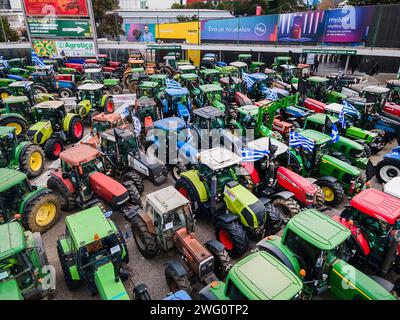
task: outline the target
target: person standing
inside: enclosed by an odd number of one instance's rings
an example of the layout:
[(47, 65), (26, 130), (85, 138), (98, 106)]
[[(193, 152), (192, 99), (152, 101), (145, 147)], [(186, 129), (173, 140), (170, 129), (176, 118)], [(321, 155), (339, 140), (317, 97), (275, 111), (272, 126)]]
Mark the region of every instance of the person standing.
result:
[(318, 59), (315, 59), (314, 64), (314, 72), (318, 73), (319, 61)]

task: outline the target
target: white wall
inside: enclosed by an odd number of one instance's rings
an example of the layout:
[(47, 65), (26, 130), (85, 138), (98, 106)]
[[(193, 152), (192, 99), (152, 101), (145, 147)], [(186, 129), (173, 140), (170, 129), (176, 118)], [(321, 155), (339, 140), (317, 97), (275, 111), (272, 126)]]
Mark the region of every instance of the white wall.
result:
[(21, 0), (10, 0), (10, 3), (11, 9), (20, 9), (22, 8), (21, 4)]

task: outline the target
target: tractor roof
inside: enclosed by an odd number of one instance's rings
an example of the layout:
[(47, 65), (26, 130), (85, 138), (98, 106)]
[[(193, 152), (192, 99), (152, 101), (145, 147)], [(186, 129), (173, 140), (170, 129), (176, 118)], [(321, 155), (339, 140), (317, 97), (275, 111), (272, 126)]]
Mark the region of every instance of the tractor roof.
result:
[(271, 74), (275, 74), (278, 72), (276, 70), (267, 68), (264, 70), (264, 73), (268, 75)]
[(343, 109), (345, 107), (341, 104), (337, 103), (331, 103), (326, 105), (325, 106), (325, 110), (331, 112), (339, 114)]
[(14, 88), (19, 88), (32, 86), (35, 83), (31, 81), (15, 81), (11, 83), (10, 82), (9, 87)]
[(189, 93), (187, 88), (180, 88), (178, 89), (170, 88), (165, 90), (166, 94), (170, 95), (171, 96), (180, 96), (187, 95)]
[(104, 86), (103, 84), (91, 83), (87, 83), (78, 87), (78, 90), (88, 91), (92, 91), (99, 90), (104, 88)]
[(180, 77), (185, 80), (193, 80), (198, 79), (198, 75), (194, 73), (189, 73), (185, 74), (181, 74)]
[(292, 59), (288, 56), (277, 56), (275, 59), (279, 61), (289, 61)]
[(368, 86), (363, 88), (363, 92), (368, 92), (374, 94), (380, 94), (389, 92), (390, 90), (389, 88), (376, 86)]
[(247, 67), (247, 64), (243, 62), (239, 61), (236, 61), (232, 62), (228, 65), (233, 66), (240, 69), (240, 68)]
[(219, 85), (211, 84), (204, 84), (206, 85), (200, 85), (199, 88), (201, 91), (208, 93), (206, 92), (209, 92), (222, 91), (223, 89)]
[(106, 122), (113, 123), (119, 119), (122, 118), (120, 113), (107, 113), (103, 112), (93, 116), (92, 121), (95, 122)]
[(276, 258), (264, 251), (258, 251), (238, 261), (229, 272), (229, 276), (238, 288), (242, 288), (243, 293), (250, 299), (255, 300), (290, 300), (300, 292), (303, 286), (301, 279)]
[(87, 163), (95, 159), (100, 156), (100, 152), (96, 149), (88, 145), (84, 144), (79, 144), (75, 146), (64, 151), (60, 153), (60, 159), (65, 162), (73, 166), (78, 166), (82, 164)]
[(317, 76), (313, 76), (308, 78), (305, 80), (308, 82), (322, 83), (330, 81), (329, 80), (328, 78)]
[(125, 128), (114, 128), (101, 133), (101, 137), (109, 141), (115, 142), (115, 132), (117, 133), (118, 137), (119, 137), (124, 141), (126, 141), (130, 139), (134, 136), (134, 133), (131, 131)]
[(139, 84), (139, 88), (143, 89), (144, 88), (155, 88), (159, 86), (160, 85), (156, 82), (152, 81), (143, 81)]
[(96, 206), (72, 215), (68, 215), (65, 219), (65, 222), (76, 248), (80, 248), (89, 244), (95, 241), (95, 238), (102, 239), (114, 233), (109, 222), (99, 207)]
[(267, 78), (266, 74), (262, 73), (252, 73), (254, 74), (250, 74), (249, 77), (254, 80), (257, 81), (263, 80), (267, 79)]
[(141, 96), (141, 97), (137, 99), (137, 105), (140, 107), (152, 106), (156, 106), (156, 104), (155, 100), (149, 97), (145, 96)]
[(371, 216), (376, 219), (385, 221), (390, 224), (395, 224), (400, 217), (400, 199), (392, 196), (386, 193), (376, 189), (370, 188), (364, 190), (358, 194), (350, 200), (350, 205), (356, 209), (363, 213)]
[(83, 71), (86, 71), (84, 72), (88, 74), (97, 73), (101, 73), (102, 71), (102, 69), (100, 68), (88, 68)]
[(176, 117), (170, 117), (158, 120), (153, 123), (155, 129), (158, 129), (168, 131), (175, 131), (184, 129), (186, 127), (186, 123), (182, 118)]
[(294, 69), (298, 68), (294, 65), (288, 64), (283, 64), (279, 66), (282, 67), (280, 68), (291, 70), (289, 69)]
[(14, 170), (5, 168), (0, 168), (0, 177), (1, 175), (0, 184), (0, 193), (1, 193), (18, 184), (27, 179), (27, 176), (23, 173), (19, 171)]
[(291, 219), (289, 221), (286, 227), (300, 237), (321, 250), (331, 250), (342, 244), (350, 236), (350, 232), (347, 228), (330, 217), (314, 209), (307, 209), (298, 214)]
[(387, 83), (392, 85), (395, 86), (400, 86), (400, 79), (391, 79), (393, 80), (388, 80)]
[(247, 148), (251, 150), (265, 151), (269, 151), (269, 140), (271, 140), (271, 144), (277, 147), (279, 147), (278, 148), (275, 153), (275, 157), (276, 156), (286, 153), (288, 149), (287, 145), (273, 138), (267, 137), (264, 137), (257, 139), (248, 143), (247, 144)]
[(325, 114), (323, 113), (316, 113), (307, 117), (307, 121), (310, 121), (319, 124), (323, 125), (325, 124), (326, 116), (328, 116), (330, 120), (334, 123), (338, 122), (338, 118), (334, 116)]
[(128, 60), (128, 64), (143, 64), (144, 62), (144, 60), (142, 59), (133, 58), (129, 58)]
[(64, 107), (64, 101), (61, 101), (55, 100), (53, 101), (45, 101), (38, 104), (34, 106), (34, 108), (39, 109), (57, 109), (63, 107)]
[(227, 149), (222, 147), (217, 147), (209, 150), (205, 150), (199, 153), (199, 160), (201, 164), (205, 165), (214, 171), (226, 168), (237, 164), (241, 162), (242, 158), (238, 155)]
[(146, 200), (152, 207), (156, 209), (156, 212), (162, 215), (163, 214), (176, 210), (189, 203), (188, 199), (186, 198), (172, 186), (167, 187), (156, 191), (151, 193), (146, 196)]
[(242, 82), (241, 79), (240, 79), (236, 77), (224, 77), (220, 79), (220, 82), (225, 84), (229, 84), (229, 80), (230, 82), (229, 78), (230, 79), (233, 80), (234, 84), (238, 84)]
[(219, 70), (215, 69), (205, 69), (201, 70), (201, 73), (205, 75), (219, 74), (220, 72)]
[(330, 136), (318, 131), (310, 129), (305, 130), (301, 131), (298, 133), (304, 137), (311, 139), (318, 145), (327, 143), (327, 142), (331, 141), (332, 138)]
[(185, 64), (183, 65), (178, 65), (178, 70), (185, 71), (191, 70), (195, 70), (197, 68), (194, 66), (189, 64)]
[(15, 221), (16, 222), (12, 222), (0, 225), (0, 261), (18, 253), (26, 248), (25, 236), (24, 232), (20, 223)]
[(180, 66), (187, 65), (191, 65), (190, 61), (188, 60), (179, 60), (177, 63), (178, 68)]
[(217, 54), (213, 53), (205, 53), (203, 56), (203, 58), (207, 58), (205, 57), (212, 58), (216, 58), (217, 56)]
[(149, 77), (150, 80), (155, 79), (163, 79), (161, 80), (167, 79), (168, 76), (164, 74), (154, 74), (150, 76)]
[(224, 116), (225, 114), (223, 111), (219, 110), (216, 108), (208, 106), (209, 107), (204, 107), (196, 109), (193, 112), (193, 114), (197, 115), (203, 118), (209, 119), (218, 118)]
[(4, 99), (3, 98), (3, 103), (6, 104), (24, 103), (29, 101), (28, 97), (24, 96), (10, 96)]
[(242, 53), (237, 56), (240, 58), (252, 58), (252, 54), (244, 53)]
[(252, 105), (246, 105), (238, 108), (238, 112), (239, 112), (243, 114), (247, 114), (253, 116), (257, 115), (260, 109), (258, 106)]

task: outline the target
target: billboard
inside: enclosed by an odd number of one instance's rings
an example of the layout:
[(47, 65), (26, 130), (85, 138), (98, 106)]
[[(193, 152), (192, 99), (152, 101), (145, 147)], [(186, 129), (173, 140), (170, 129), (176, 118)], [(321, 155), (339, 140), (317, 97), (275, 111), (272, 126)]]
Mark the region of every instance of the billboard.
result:
[(91, 25), (89, 20), (55, 19), (38, 19), (28, 18), (27, 20), (30, 31), (32, 37), (39, 38), (62, 37), (72, 37), (91, 38), (92, 34)]
[(199, 24), (196, 20), (196, 22), (171, 23), (163, 24), (158, 24), (156, 27), (156, 38), (161, 39), (179, 40), (183, 40), (187, 43), (196, 44), (199, 42)]
[(270, 15), (266, 16), (258, 16), (242, 18), (207, 20), (201, 22), (201, 37), (202, 41), (217, 40), (222, 41), (226, 40), (235, 41), (256, 41), (265, 42), (276, 41), (277, 31), (278, 15)]
[(125, 34), (128, 42), (146, 42), (148, 43), (155, 42), (155, 24), (142, 24), (130, 23), (126, 23), (125, 26)]
[(88, 16), (88, 10), (86, 0), (45, 0), (47, 1), (39, 0), (23, 0), (24, 2), (27, 17), (28, 16), (46, 16), (50, 15), (59, 16)]
[(45, 40), (33, 40), (32, 42), (33, 48), (39, 57), (52, 57), (62, 55), (62, 51), (67, 57), (93, 57), (96, 55), (94, 43), (93, 41), (81, 41), (73, 40), (69, 41)]
[(323, 42), (330, 43), (356, 43), (365, 42), (367, 39), (370, 26), (373, 21), (374, 11), (374, 7), (350, 7), (334, 10), (329, 10), (325, 12), (326, 25), (322, 40)]

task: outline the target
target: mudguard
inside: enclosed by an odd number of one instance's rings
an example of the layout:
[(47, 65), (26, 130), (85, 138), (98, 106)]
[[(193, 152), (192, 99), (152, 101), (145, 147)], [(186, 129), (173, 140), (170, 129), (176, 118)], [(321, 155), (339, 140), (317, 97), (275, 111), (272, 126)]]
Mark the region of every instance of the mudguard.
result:
[(55, 85), (57, 89), (66, 88), (74, 89), (75, 87), (75, 83), (71, 81), (67, 81), (61, 80), (63, 81), (56, 81)]
[(290, 198), (294, 197), (294, 193), (289, 191), (280, 191), (282, 192), (275, 193), (271, 198), (272, 201), (278, 198), (282, 198), (286, 200)]
[(109, 262), (104, 264), (97, 268), (94, 275), (94, 280), (100, 296), (104, 300), (130, 300), (125, 288), (120, 278), (118, 282), (115, 281), (115, 276), (114, 267), (113, 263)]
[(214, 239), (212, 240), (207, 241), (204, 245), (207, 249), (210, 247), (214, 248), (216, 252), (222, 252), (225, 248), (223, 244), (217, 240)]
[(320, 177), (317, 181), (327, 181), (332, 183), (336, 183), (338, 181), (335, 177), (329, 176), (322, 176), (324, 177)]
[(260, 241), (257, 245), (258, 249), (262, 251), (265, 251), (269, 253), (280, 261), (293, 272), (295, 273), (296, 272), (292, 262), (291, 261), (280, 249), (279, 247), (275, 246), (264, 239)]
[(40, 187), (35, 190), (23, 196), (22, 200), (19, 205), (19, 212), (21, 213), (25, 212), (25, 208), (30, 205), (30, 202), (37, 197), (42, 194), (49, 194), (53, 192), (49, 189), (45, 187)]
[(21, 161), (21, 157), (24, 153), (27, 147), (31, 145), (32, 143), (29, 141), (23, 141), (16, 146), (14, 159), (17, 159), (19, 163)]
[(199, 197), (200, 202), (204, 202), (208, 201), (208, 195), (207, 191), (203, 182), (201, 182), (198, 174), (197, 170), (190, 170), (185, 172), (181, 173), (181, 177), (183, 177), (187, 179), (192, 185), (196, 190)]
[(72, 120), (76, 117), (78, 117), (78, 115), (73, 113), (66, 113), (68, 114), (64, 117), (63, 122), (63, 131), (67, 133), (69, 131), (69, 127)]
[(79, 102), (76, 107), (76, 112), (82, 117), (84, 117), (89, 114), (90, 110), (92, 109), (92, 105), (90, 100), (83, 100)]
[(2, 121), (4, 119), (12, 117), (18, 118), (22, 120), (27, 124), (28, 124), (27, 120), (21, 115), (16, 113), (7, 113), (0, 116), (0, 121)]
[(117, 79), (105, 79), (103, 84), (106, 86), (110, 86), (119, 85), (119, 80)]
[(399, 160), (400, 162), (400, 146), (395, 148), (390, 152), (383, 156), (383, 158), (387, 158)]
[(240, 216), (229, 213), (223, 213), (225, 214), (221, 214), (215, 217), (215, 222), (220, 221), (222, 221), (227, 224), (240, 219), (239, 218), (239, 217)]
[(169, 260), (165, 265), (165, 267), (171, 267), (175, 272), (178, 277), (181, 277), (186, 275), (187, 273), (186, 269), (184, 267), (181, 262), (180, 262), (176, 260)]
[(62, 177), (62, 173), (61, 170), (55, 170), (50, 173), (50, 175), (55, 177), (60, 180), (62, 184), (64, 184), (67, 188), (69, 193), (75, 193), (75, 187), (72, 183), (70, 179), (65, 179)]

